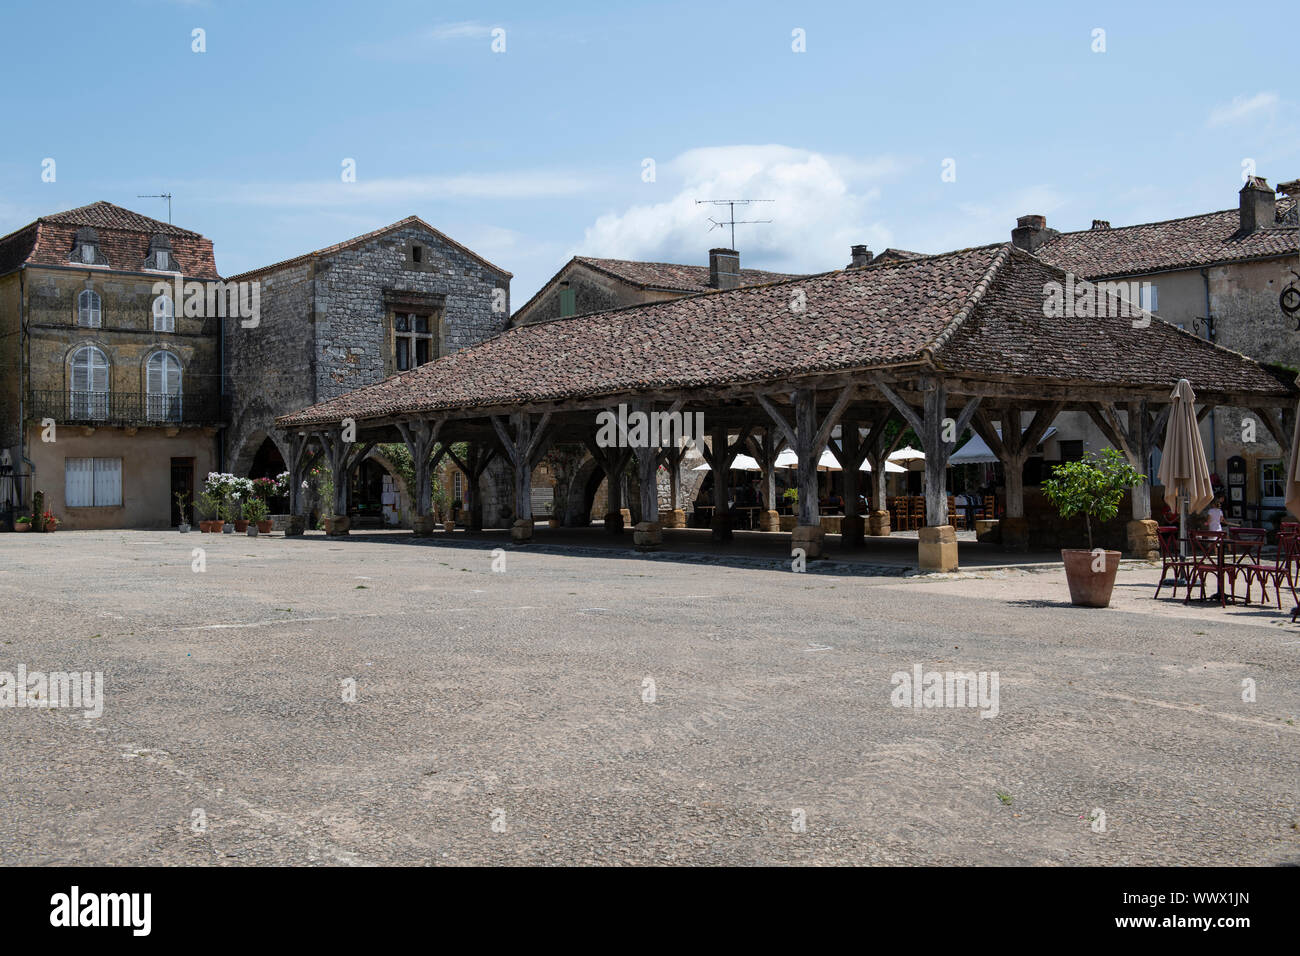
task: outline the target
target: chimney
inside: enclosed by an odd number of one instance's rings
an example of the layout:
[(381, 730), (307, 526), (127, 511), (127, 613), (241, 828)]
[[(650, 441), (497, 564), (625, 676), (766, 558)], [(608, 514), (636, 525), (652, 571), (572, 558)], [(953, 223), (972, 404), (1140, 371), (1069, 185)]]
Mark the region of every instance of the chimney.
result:
[(851, 246), (851, 261), (847, 268), (853, 269), (860, 268), (869, 264), (872, 260), (873, 256), (867, 245), (859, 244)]
[(1095, 219), (1092, 222), (1091, 231), (1103, 231), (1111, 229), (1110, 221)]
[(1012, 232), (1012, 243), (1017, 247), (1033, 253), (1051, 238), (1058, 235), (1057, 231), (1046, 227), (1046, 217), (1040, 215), (1026, 215), (1018, 218), (1016, 227)]
[(1275, 225), (1276, 203), (1275, 193), (1263, 178), (1251, 176), (1239, 192), (1240, 206), (1240, 233), (1250, 234), (1266, 228), (1271, 228)]
[(715, 289), (736, 289), (740, 283), (739, 253), (735, 250), (723, 248), (716, 248), (709, 250), (710, 286)]

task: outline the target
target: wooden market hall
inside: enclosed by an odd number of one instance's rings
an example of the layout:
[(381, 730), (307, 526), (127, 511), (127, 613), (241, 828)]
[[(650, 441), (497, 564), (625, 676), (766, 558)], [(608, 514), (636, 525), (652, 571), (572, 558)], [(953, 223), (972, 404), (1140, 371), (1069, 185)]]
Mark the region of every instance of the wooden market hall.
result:
[[(891, 441), (909, 426), (920, 439), (925, 457), (925, 522), (918, 532), (917, 565), (925, 571), (958, 568), (956, 532), (950, 522), (946, 467), (959, 437), (970, 427), (1001, 462), (1007, 478), (1000, 539), (1007, 550), (1024, 550), (1030, 537), (1021, 476), (1025, 462), (1059, 413), (1083, 410), (1140, 473), (1161, 443), (1173, 388), (1180, 378), (1192, 384), (1201, 417), (1217, 405), (1249, 409), (1289, 456), (1298, 394), (1295, 374), (1214, 345), (1160, 320), (1134, 321), (1126, 307), (1096, 309), (1115, 318), (1047, 316), (1045, 290), (1065, 274), (1010, 242), (560, 319), (512, 328), (480, 344), (279, 419), (289, 451), (293, 516), (303, 515), (302, 479), (321, 461), (332, 472), (335, 514), (347, 515), (349, 476), (376, 443), (405, 442), (415, 463), (415, 532), (429, 531), (434, 450), (451, 455), (474, 487), (494, 458), (512, 468), (515, 506), (511, 535), (518, 544), (532, 539), (531, 475), (547, 450), (558, 442), (585, 446), (607, 478), (636, 463), (642, 517), (661, 515), (657, 471), (664, 465), (673, 477), (669, 516), (680, 510), (676, 477), (684, 449), (598, 441), (600, 413), (625, 409), (702, 417), (708, 439), (701, 451), (716, 474), (724, 474), (740, 453), (752, 452), (761, 468), (771, 510), (776, 454), (787, 446), (797, 454), (798, 517), (789, 544), (817, 558), (825, 549), (817, 495), (818, 463), (828, 446), (843, 470), (845, 508), (841, 542), (852, 549), (891, 531), (885, 484)], [(1158, 549), (1148, 486), (1133, 490), (1128, 553), (1147, 558)], [(714, 536), (726, 538), (731, 528), (726, 481), (716, 481), (713, 524)], [(663, 547), (661, 522), (644, 520), (635, 527), (635, 545), (647, 551)], [(611, 511), (618, 511), (617, 480), (608, 482)], [(462, 459), (449, 446), (463, 441), (470, 451)], [(859, 494), (871, 503), (862, 515)]]

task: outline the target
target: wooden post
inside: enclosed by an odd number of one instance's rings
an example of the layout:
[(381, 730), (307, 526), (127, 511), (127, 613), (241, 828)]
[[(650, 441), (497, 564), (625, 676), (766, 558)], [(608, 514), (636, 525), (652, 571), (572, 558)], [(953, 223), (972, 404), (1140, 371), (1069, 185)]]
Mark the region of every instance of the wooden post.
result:
[(663, 528), (685, 528), (685, 513), (681, 506), (680, 469), (685, 453), (684, 448), (671, 446), (661, 450), (660, 459), (669, 472), (670, 493), (669, 508), (666, 515), (661, 513), (660, 521)]
[(922, 376), (916, 385), (922, 393), (922, 408), (919, 412), (901, 398), (879, 373), (873, 373), (872, 380), (921, 438), (925, 456), (927, 526), (918, 530), (918, 567), (922, 570), (956, 571), (959, 566), (955, 530), (948, 522), (946, 486), (946, 466), (958, 439), (968, 426), (980, 402), (979, 396), (970, 398), (955, 419), (947, 417), (947, 389), (943, 378), (937, 375)]
[(492, 423), (502, 446), (511, 462), (514, 472), (515, 516), (511, 531), (512, 540), (518, 544), (528, 543), (533, 537), (533, 523), (531, 501), (531, 475), (537, 461), (545, 451), (546, 445), (545, 440), (551, 414), (548, 410), (535, 425), (531, 413), (517, 412), (510, 414), (511, 431), (509, 433), (499, 416), (492, 416)]
[(712, 470), (714, 485), (715, 513), (711, 524), (713, 541), (728, 541), (733, 538), (732, 525), (727, 496), (730, 470), (735, 458), (746, 444), (751, 427), (743, 428), (735, 442), (729, 440), (729, 426), (714, 426), (709, 444), (700, 448)]
[(397, 422), (397, 427), (413, 460), (415, 486), (412, 490), (414, 513), (412, 520), (412, 529), (418, 535), (426, 535), (432, 532), (431, 504), (432, 490), (432, 471), (435, 466), (431, 459), (444, 419)]
[[(640, 498), (641, 521), (634, 528), (634, 544), (640, 551), (658, 550), (662, 545), (662, 527), (659, 521), (657, 474), (662, 447), (651, 443), (650, 432), (659, 430), (647, 428), (645, 443), (631, 449), (637, 460), (637, 469)], [(630, 410), (644, 414), (647, 422), (652, 421), (653, 407), (652, 403), (635, 403)]]
[(780, 521), (776, 491), (775, 461), (780, 451), (780, 446), (775, 429), (769, 425), (763, 429), (762, 439), (751, 437), (748, 443), (750, 454), (758, 463), (761, 468), (764, 510), (759, 519), (759, 530), (767, 532), (776, 532), (780, 530)]
[(816, 405), (816, 391), (810, 388), (795, 389), (792, 394), (794, 425), (760, 392), (755, 396), (795, 452), (798, 458), (799, 523), (792, 534), (792, 549), (802, 549), (807, 559), (821, 558), (824, 553), (824, 531), (820, 525), (817, 490), (817, 470), (821, 455), (826, 448), (833, 428), (856, 393), (856, 386), (851, 384), (843, 387), (829, 412), (819, 422)]
[(462, 461), (448, 442), (444, 443), (442, 447), (446, 454), (466, 476), (470, 507), (470, 529), (476, 531), (483, 531), (483, 505), (480, 490), (480, 478), (497, 455), (497, 449), (489, 444), (476, 442), (468, 444), (466, 460)]
[(376, 444), (373, 440), (362, 445), (344, 441), (341, 429), (321, 430), (316, 433), (323, 447), (330, 466), (334, 493), (330, 518), (329, 534), (336, 536), (348, 535), (350, 529), (349, 504), (351, 474)]
[(304, 514), (305, 500), (303, 493), (302, 484), (323, 453), (321, 449), (310, 450), (311, 434), (291, 432), (285, 436), (289, 451), (289, 457), (286, 463), (289, 474), (289, 518), (285, 536), (300, 536), (305, 532), (306, 518)]
[(605, 474), (607, 494), (607, 511), (604, 517), (604, 529), (606, 533), (619, 534), (623, 533), (622, 500), (623, 475), (631, 455), (630, 449), (618, 447), (603, 447), (598, 442), (598, 432), (594, 430), (583, 438), (584, 444)]
[[(1134, 400), (1127, 404), (1127, 421), (1122, 421), (1115, 405), (1108, 402), (1088, 403), (1087, 410), (1089, 416), (1115, 448), (1123, 453), (1129, 464), (1141, 474), (1147, 474), (1151, 454), (1158, 434), (1162, 436), (1172, 405), (1165, 405), (1159, 414), (1152, 416), (1148, 400)], [(1130, 556), (1149, 559), (1159, 556), (1157, 523), (1151, 519), (1150, 494), (1150, 476), (1147, 480), (1131, 490), (1132, 519), (1126, 527), (1127, 544), (1126, 551)]]
[(888, 425), (901, 419), (895, 410), (890, 409), (878, 417), (872, 425), (866, 443), (866, 459), (871, 465), (873, 490), (871, 512), (868, 522), (868, 533), (873, 536), (889, 536), (891, 532), (891, 520), (887, 500), (887, 470), (888, 456), (893, 452), (904, 433), (905, 429), (901, 429), (890, 439), (887, 433)]
[(845, 418), (840, 421), (841, 438), (838, 446), (832, 441), (829, 447), (839, 463), (842, 470), (845, 500), (843, 521), (841, 527), (841, 543), (844, 548), (863, 547), (864, 523), (858, 501), (858, 486), (861, 466), (869, 449), (869, 442), (863, 441), (859, 433), (859, 421)]
[(1028, 522), (1024, 511), (1023, 470), (1026, 463), (1063, 407), (1063, 403), (1053, 403), (1037, 410), (1027, 427), (1023, 425), (1023, 409), (1019, 404), (1010, 403), (996, 413), (1001, 425), (1001, 436), (993, 425), (991, 410), (978, 409), (971, 425), (1003, 465), (1005, 485), (1004, 515), (998, 522), (997, 528), (1003, 550), (1024, 552), (1029, 550)]

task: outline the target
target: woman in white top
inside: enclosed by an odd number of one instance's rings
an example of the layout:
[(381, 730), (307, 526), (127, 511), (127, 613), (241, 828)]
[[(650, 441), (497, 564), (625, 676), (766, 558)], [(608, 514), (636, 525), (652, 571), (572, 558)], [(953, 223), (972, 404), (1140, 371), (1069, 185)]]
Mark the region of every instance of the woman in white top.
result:
[(1223, 515), (1222, 506), (1223, 500), (1221, 496), (1215, 496), (1206, 512), (1208, 523), (1207, 530), (1214, 532), (1220, 532), (1224, 530), (1223, 525)]

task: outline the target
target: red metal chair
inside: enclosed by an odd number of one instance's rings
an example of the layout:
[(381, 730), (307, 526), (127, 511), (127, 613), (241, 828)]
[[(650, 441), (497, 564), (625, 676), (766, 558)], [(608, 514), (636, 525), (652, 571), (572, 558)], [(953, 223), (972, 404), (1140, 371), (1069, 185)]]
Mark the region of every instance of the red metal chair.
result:
[(1233, 572), (1234, 565), (1225, 564), (1225, 546), (1226, 532), (1193, 531), (1190, 536), (1193, 549), (1189, 569), (1189, 584), (1185, 598), (1185, 604), (1190, 602), (1191, 584), (1192, 580), (1199, 581), (1201, 600), (1205, 600), (1205, 583), (1207, 576), (1214, 575), (1218, 586), (1218, 596), (1221, 607), (1226, 606), (1224, 578)]
[(1300, 531), (1279, 533), (1278, 547), (1274, 562), (1266, 562), (1260, 559), (1255, 562), (1239, 565), (1247, 576), (1247, 604), (1249, 600), (1250, 581), (1257, 579), (1260, 583), (1263, 603), (1267, 603), (1267, 587), (1270, 582), (1274, 586), (1278, 610), (1282, 609), (1280, 594), (1281, 582), (1286, 581), (1295, 599), (1295, 565), (1300, 556)]
[[(1244, 602), (1249, 605), (1251, 584), (1259, 576), (1254, 570), (1266, 567), (1263, 557), (1263, 549), (1267, 543), (1268, 531), (1263, 528), (1241, 528), (1228, 528), (1225, 546), (1225, 565), (1232, 566), (1233, 580), (1233, 595), (1235, 599), (1235, 579), (1239, 568), (1244, 579), (1245, 589)], [(1261, 578), (1261, 586), (1266, 601), (1265, 581)]]
[(1181, 556), (1179, 545), (1179, 528), (1175, 526), (1160, 526), (1158, 530), (1159, 547), (1162, 563), (1161, 578), (1155, 593), (1155, 598), (1159, 597), (1162, 588), (1169, 582), (1172, 589), (1172, 597), (1176, 598), (1176, 592), (1179, 585), (1186, 587), (1190, 594), (1192, 557)]

